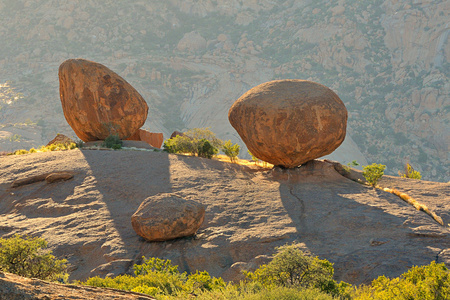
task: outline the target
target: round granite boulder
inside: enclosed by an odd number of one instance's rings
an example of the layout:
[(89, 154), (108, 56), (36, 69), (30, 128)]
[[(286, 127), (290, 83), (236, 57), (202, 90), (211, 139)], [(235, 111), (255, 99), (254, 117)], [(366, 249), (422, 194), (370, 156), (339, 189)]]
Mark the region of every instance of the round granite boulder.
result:
[(149, 241), (164, 241), (181, 237), (189, 236), (195, 234), (203, 222), (205, 215), (205, 207), (201, 204), (191, 200), (186, 200), (175, 194), (167, 193), (162, 193), (148, 198), (144, 200), (138, 209), (131, 217), (132, 227), (138, 235)]
[(264, 83), (251, 89), (239, 98), (231, 107), (228, 115), (230, 123), (236, 130), (252, 154), (258, 158), (274, 165), (289, 168), (296, 167), (309, 161), (331, 153), (345, 140), (347, 120), (347, 111), (342, 101), (332, 90), (325, 86), (314, 82), (302, 80), (277, 80)]
[(98, 63), (82, 59), (69, 59), (62, 63), (59, 68), (60, 97), (65, 118), (78, 137), (85, 142), (103, 140), (110, 135), (118, 135), (120, 139), (125, 139), (133, 135), (146, 121), (148, 110), (148, 106), (143, 98), (130, 84), (117, 74), (108, 68)]

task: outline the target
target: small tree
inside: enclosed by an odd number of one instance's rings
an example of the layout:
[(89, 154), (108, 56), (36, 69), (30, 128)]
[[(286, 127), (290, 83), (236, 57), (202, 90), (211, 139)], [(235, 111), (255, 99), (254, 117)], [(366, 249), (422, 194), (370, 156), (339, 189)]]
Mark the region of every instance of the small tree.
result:
[(115, 149), (121, 149), (122, 147), (123, 142), (118, 135), (111, 135), (107, 137), (102, 144), (102, 146), (109, 148)]
[(265, 265), (260, 266), (254, 273), (250, 272), (245, 273), (248, 279), (255, 282), (258, 282), (267, 287), (278, 286), (312, 288), (317, 288), (323, 291), (334, 295), (345, 294), (349, 284), (345, 283), (338, 284), (333, 278), (334, 271), (333, 264), (326, 260), (322, 260), (317, 257), (308, 256), (304, 252), (300, 250), (298, 244), (292, 244), (279, 247), (272, 261)]
[(229, 157), (231, 162), (235, 162), (237, 158), (238, 154), (239, 156), (240, 146), (237, 144), (232, 144), (231, 140), (229, 140), (225, 142), (222, 147), (222, 151)]
[(408, 163), (406, 163), (405, 168), (403, 174), (400, 170), (398, 173), (401, 177), (406, 178), (414, 179), (418, 179), (420, 180), (422, 176), (421, 175), (419, 171), (414, 170), (412, 166)]
[(210, 141), (205, 139), (201, 139), (197, 144), (197, 155), (200, 157), (208, 158), (211, 159), (212, 157), (213, 156), (218, 153), (218, 149), (213, 146), (210, 142)]
[(364, 166), (363, 167), (363, 175), (369, 184), (374, 187), (377, 185), (379, 179), (384, 175), (384, 171), (386, 167), (385, 165), (373, 163), (372, 165)]
[(0, 270), (27, 277), (53, 281), (60, 279), (65, 280), (69, 277), (65, 271), (67, 267), (67, 260), (64, 259), (60, 260), (56, 259), (52, 252), (43, 250), (47, 247), (47, 242), (43, 239), (39, 238), (23, 237), (20, 235), (15, 235), (14, 237), (6, 239), (0, 237)]

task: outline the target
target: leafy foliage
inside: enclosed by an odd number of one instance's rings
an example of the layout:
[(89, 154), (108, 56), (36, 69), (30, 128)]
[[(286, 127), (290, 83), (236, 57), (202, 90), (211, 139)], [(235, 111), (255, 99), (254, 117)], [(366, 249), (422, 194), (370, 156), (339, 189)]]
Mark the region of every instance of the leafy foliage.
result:
[(222, 147), (222, 151), (229, 157), (231, 162), (235, 162), (239, 154), (240, 150), (240, 146), (237, 144), (232, 144), (231, 140), (225, 141)]
[(170, 153), (187, 153), (192, 155), (196, 155), (200, 157), (210, 158), (218, 153), (218, 148), (220, 148), (223, 142), (219, 139), (207, 128), (194, 128), (184, 133), (183, 135), (179, 135), (173, 138), (169, 139), (165, 141), (163, 146), (166, 151)]
[(419, 179), (419, 181), (422, 177), (419, 171), (414, 170), (414, 168), (408, 163), (406, 163), (404, 172), (403, 173), (399, 171), (399, 175), (404, 178), (417, 179)]
[(32, 148), (28, 151), (24, 149), (17, 150), (10, 154), (13, 155), (21, 155), (26, 154), (39, 152), (58, 151), (71, 150), (77, 148), (77, 145), (74, 143), (56, 143), (58, 144), (53, 144), (46, 146), (42, 146), (38, 149)]
[(197, 272), (193, 274), (180, 273), (177, 266), (173, 266), (170, 260), (165, 260), (157, 258), (152, 258), (146, 259), (144, 256), (144, 263), (140, 265), (133, 265), (134, 276), (128, 275), (121, 275), (114, 278), (105, 277), (107, 278), (93, 277), (84, 282), (80, 282), (81, 284), (99, 287), (106, 287), (145, 293), (153, 296), (158, 295), (175, 295), (219, 289), (225, 287), (224, 281), (220, 278), (211, 277), (206, 271), (202, 272)]
[(376, 279), (368, 286), (361, 286), (357, 288), (354, 294), (354, 299), (378, 299), (382, 300), (395, 299), (401, 300), (416, 299), (435, 299), (439, 300), (450, 299), (450, 272), (443, 263), (439, 264), (432, 261), (430, 265), (418, 267), (416, 265), (407, 272), (396, 278), (390, 279), (382, 275)]
[(197, 149), (197, 155), (200, 157), (208, 158), (211, 159), (214, 155), (218, 153), (218, 149), (213, 146), (212, 145), (210, 141), (206, 139), (202, 139), (198, 142)]
[(43, 251), (47, 246), (47, 242), (43, 239), (39, 238), (23, 237), (20, 235), (15, 235), (14, 237), (6, 239), (0, 237), (0, 270), (16, 274), (22, 276), (35, 278), (52, 281), (60, 279), (67, 280), (68, 275), (65, 271), (67, 267), (65, 259), (59, 260), (55, 258), (51, 251)]
[(247, 272), (245, 276), (252, 281), (261, 283), (264, 287), (289, 287), (316, 288), (323, 292), (329, 293), (333, 295), (346, 295), (346, 291), (351, 285), (344, 283), (337, 284), (333, 279), (334, 270), (333, 264), (326, 260), (322, 260), (317, 257), (308, 256), (303, 253), (296, 244), (279, 247), (272, 261), (265, 265), (260, 266), (255, 272)]
[(111, 148), (116, 150), (117, 149), (121, 149), (122, 147), (123, 142), (119, 137), (118, 135), (109, 135), (104, 141), (102, 144), (103, 147)]
[(377, 184), (380, 178), (384, 175), (384, 171), (386, 167), (385, 165), (373, 163), (372, 165), (364, 166), (363, 167), (363, 175), (367, 181), (370, 185), (375, 187)]

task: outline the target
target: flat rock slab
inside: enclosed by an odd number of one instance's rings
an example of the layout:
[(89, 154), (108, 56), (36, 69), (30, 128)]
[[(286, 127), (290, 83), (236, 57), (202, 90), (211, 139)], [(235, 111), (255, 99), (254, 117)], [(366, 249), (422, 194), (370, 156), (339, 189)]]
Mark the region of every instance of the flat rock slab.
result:
[[(331, 164), (317, 161), (293, 170), (264, 170), (206, 159), (168, 154), (164, 152), (71, 150), (62, 152), (37, 153), (29, 155), (0, 157), (0, 236), (9, 237), (17, 233), (43, 237), (57, 256), (67, 258), (72, 267), (70, 279), (84, 279), (95, 274), (117, 275), (124, 272), (132, 273), (131, 266), (135, 263), (142, 263), (142, 256), (169, 259), (183, 271), (207, 270), (212, 276), (223, 276), (228, 280), (236, 279), (236, 269), (255, 268), (256, 257), (272, 255), (276, 247), (295, 241), (301, 244), (303, 250), (334, 262), (336, 279), (356, 284), (369, 281), (383, 274), (390, 277), (398, 276), (414, 265), (425, 265), (432, 261), (443, 262), (450, 268), (450, 217), (449, 184), (410, 180), (400, 180), (387, 176), (379, 182), (383, 186), (401, 189), (436, 212), (443, 219), (445, 226), (440, 226), (426, 214), (415, 209), (395, 195), (359, 184), (340, 175)], [(176, 193), (185, 199), (197, 201), (206, 207), (204, 221), (195, 236), (164, 242), (147, 242), (135, 233), (130, 223), (130, 218), (144, 200), (159, 193)], [(69, 165), (76, 175), (73, 179), (56, 184), (33, 184), (14, 189), (9, 186), (17, 178), (58, 171), (61, 165)]]

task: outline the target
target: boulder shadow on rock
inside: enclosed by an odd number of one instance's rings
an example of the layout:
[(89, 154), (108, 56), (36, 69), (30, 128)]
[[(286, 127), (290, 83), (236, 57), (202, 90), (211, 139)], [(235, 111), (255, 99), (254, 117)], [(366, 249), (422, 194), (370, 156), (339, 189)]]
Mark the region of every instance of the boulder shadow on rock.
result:
[(164, 241), (189, 236), (195, 234), (203, 222), (205, 215), (205, 207), (201, 204), (191, 200), (186, 200), (175, 194), (167, 193), (162, 193), (147, 198), (142, 203), (136, 212), (132, 215), (131, 219), (132, 227), (138, 235), (149, 241)]

